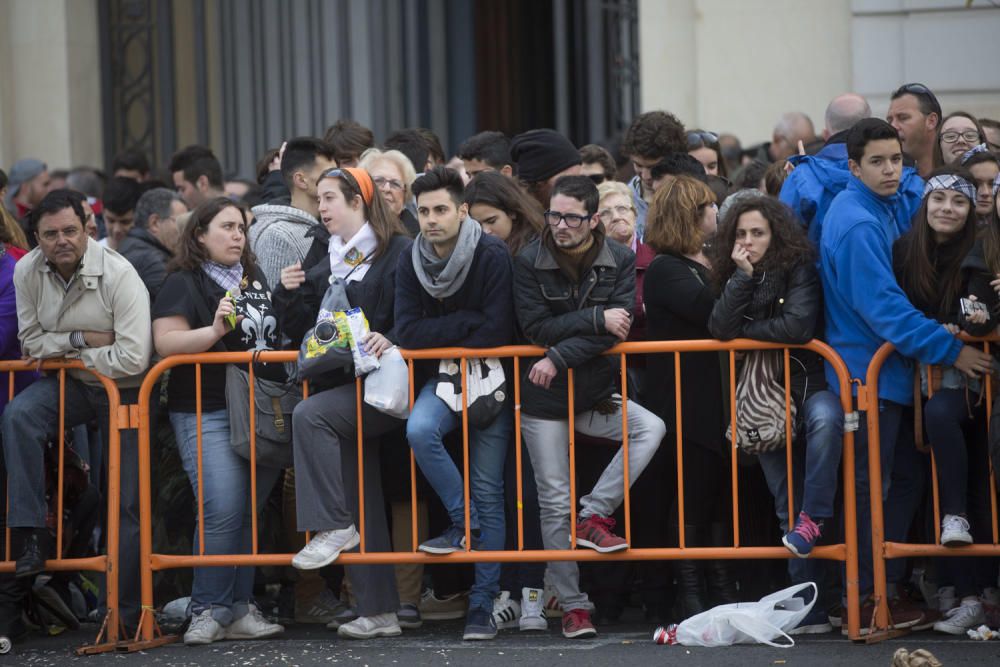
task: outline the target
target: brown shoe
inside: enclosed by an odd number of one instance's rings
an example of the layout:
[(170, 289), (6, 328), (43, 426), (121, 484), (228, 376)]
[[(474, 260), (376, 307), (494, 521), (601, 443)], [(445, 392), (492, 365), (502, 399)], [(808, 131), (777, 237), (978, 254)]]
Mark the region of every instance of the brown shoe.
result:
[[(923, 622), (925, 611), (912, 601), (897, 597), (890, 600), (889, 607), (890, 619), (892, 623), (889, 629), (900, 629), (913, 628)], [(871, 624), (875, 609), (874, 601), (868, 597), (862, 606), (860, 620), (860, 636), (864, 637), (869, 635), (871, 631)], [(844, 636), (848, 636), (847, 611), (843, 609), (841, 632)]]

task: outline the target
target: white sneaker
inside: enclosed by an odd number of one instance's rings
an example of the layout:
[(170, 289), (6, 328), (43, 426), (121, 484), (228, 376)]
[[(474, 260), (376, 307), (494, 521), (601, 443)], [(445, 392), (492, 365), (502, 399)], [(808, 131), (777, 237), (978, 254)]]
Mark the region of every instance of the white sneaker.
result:
[(334, 562), (341, 552), (356, 547), (360, 542), (360, 536), (353, 525), (345, 529), (321, 531), (315, 534), (310, 542), (292, 558), (292, 566), (298, 569), (309, 570), (322, 568)]
[(964, 600), (962, 604), (946, 613), (943, 619), (934, 624), (933, 630), (954, 635), (965, 635), (968, 629), (977, 627), (985, 623), (985, 617), (982, 605), (978, 600)]
[(547, 623), (546, 614), (544, 608), (544, 594), (542, 589), (530, 588), (526, 587), (522, 588), (521, 611), (519, 622), (520, 631), (547, 631)]
[(511, 599), (509, 591), (501, 591), (494, 601), (493, 610), (493, 619), (498, 630), (509, 629), (519, 626), (518, 621), (521, 614), (521, 609), (520, 604), (516, 601)]
[(272, 637), (283, 633), (285, 629), (282, 625), (269, 622), (262, 614), (255, 604), (251, 603), (247, 614), (229, 625), (226, 629), (225, 635), (227, 639), (263, 639)]
[(941, 541), (942, 545), (948, 547), (957, 547), (972, 544), (973, 540), (969, 530), (969, 523), (965, 518), (959, 515), (946, 514), (942, 520)]
[(339, 636), (354, 639), (369, 639), (378, 637), (399, 636), (402, 632), (397, 620), (396, 613), (388, 613), (365, 617), (360, 617), (353, 621), (339, 626), (337, 631)]
[(211, 609), (207, 609), (199, 614), (192, 616), (190, 624), (183, 638), (185, 644), (190, 646), (201, 645), (207, 645), (226, 638), (226, 630), (211, 616)]
[(938, 589), (937, 594), (937, 605), (938, 611), (944, 613), (956, 607), (958, 603), (954, 586), (943, 586)]

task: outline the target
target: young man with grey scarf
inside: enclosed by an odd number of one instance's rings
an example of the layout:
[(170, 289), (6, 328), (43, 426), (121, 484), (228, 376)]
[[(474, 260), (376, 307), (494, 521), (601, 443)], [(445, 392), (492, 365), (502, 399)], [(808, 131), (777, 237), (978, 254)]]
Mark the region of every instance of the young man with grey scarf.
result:
[[(513, 343), (512, 264), (504, 242), (483, 233), (478, 222), (469, 217), (461, 177), (451, 169), (436, 167), (412, 183), (421, 231), (412, 246), (412, 252), (400, 255), (396, 276), (395, 321), (398, 344), (407, 349), (452, 347), (489, 348)], [(442, 443), (445, 436), (462, 425), (462, 412), (454, 412), (438, 395), (437, 360), (418, 365), (414, 383), (420, 388), (407, 424), (407, 438), (422, 471), (447, 510), (453, 524), (443, 534), (420, 545), (419, 550), (433, 554), (447, 554), (465, 549), (465, 510), (463, 476)], [(469, 525), (472, 550), (503, 550), (505, 537), (503, 479), (505, 458), (512, 439), (513, 417), (510, 402), (500, 391), (493, 396), (504, 403), (498, 415), (490, 424), (469, 427), (470, 484)], [(463, 638), (469, 640), (493, 639), (498, 631), (493, 617), (493, 602), (499, 590), (500, 563), (478, 563), (475, 568), (475, 582), (470, 593), (467, 621)]]
[[(555, 182), (542, 236), (519, 253), (514, 262), (515, 308), (520, 327), (531, 343), (548, 348), (543, 358), (523, 361), (521, 429), (537, 482), (543, 543), (546, 549), (570, 549), (570, 519), (571, 515), (568, 412), (571, 404), (575, 414), (575, 430), (597, 438), (622, 440), (622, 406), (617, 358), (601, 354), (628, 336), (635, 291), (635, 255), (630, 249), (606, 237), (597, 214), (599, 199), (597, 188), (587, 176), (564, 176)], [(620, 448), (589, 494), (580, 498), (575, 545), (606, 553), (628, 549), (628, 542), (613, 533), (612, 515), (623, 501), (625, 480), (624, 455)], [(563, 609), (562, 632), (566, 638), (592, 637), (597, 634), (589, 616), (594, 607), (579, 585), (579, 571), (575, 561), (555, 561), (548, 564), (548, 576), (555, 587)], [(666, 429), (662, 420), (630, 399), (627, 404), (629, 471), (628, 484), (634, 483), (657, 451)], [(569, 403), (568, 370), (573, 369), (573, 403)]]

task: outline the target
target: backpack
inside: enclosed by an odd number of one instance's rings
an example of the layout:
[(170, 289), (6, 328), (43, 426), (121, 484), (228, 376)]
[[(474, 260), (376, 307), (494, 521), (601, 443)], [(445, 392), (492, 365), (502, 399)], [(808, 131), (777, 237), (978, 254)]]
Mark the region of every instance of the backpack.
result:
[[(785, 447), (787, 442), (784, 377), (783, 368), (784, 350), (751, 350), (746, 353), (736, 389), (736, 416), (737, 436), (735, 444), (745, 453), (754, 454), (771, 451)], [(797, 410), (795, 400), (790, 399), (790, 423), (794, 426)], [(727, 439), (733, 442), (731, 423), (726, 432)]]

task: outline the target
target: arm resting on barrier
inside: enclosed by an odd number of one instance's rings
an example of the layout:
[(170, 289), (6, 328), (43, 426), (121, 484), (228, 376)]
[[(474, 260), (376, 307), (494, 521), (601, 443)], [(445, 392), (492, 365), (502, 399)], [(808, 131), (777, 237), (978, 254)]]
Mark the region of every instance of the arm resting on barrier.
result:
[(80, 356), (85, 365), (112, 379), (139, 375), (147, 369), (152, 355), (152, 340), (150, 322), (150, 306), (148, 292), (133, 269), (131, 279), (121, 278), (114, 283), (111, 295), (111, 305), (114, 321), (114, 340), (112, 344), (94, 348), (87, 347), (80, 350)]
[(747, 321), (743, 328), (743, 335), (748, 338), (764, 341), (791, 344), (805, 344), (814, 337), (821, 307), (821, 289), (817, 272), (812, 262), (808, 261), (793, 270), (790, 274), (786, 292), (774, 316), (766, 319)]

